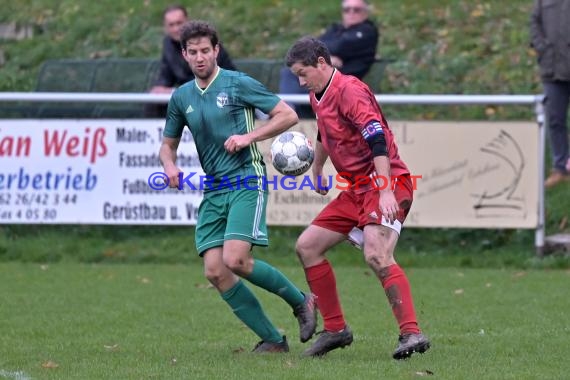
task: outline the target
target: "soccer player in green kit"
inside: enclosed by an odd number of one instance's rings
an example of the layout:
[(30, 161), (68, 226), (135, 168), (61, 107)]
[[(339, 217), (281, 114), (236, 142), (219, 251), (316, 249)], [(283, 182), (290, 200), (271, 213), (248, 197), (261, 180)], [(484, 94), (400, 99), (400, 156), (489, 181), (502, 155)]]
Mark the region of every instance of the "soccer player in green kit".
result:
[[(296, 113), (287, 104), (257, 81), (243, 73), (221, 69), (215, 63), (219, 50), (217, 31), (205, 21), (191, 21), (183, 26), (181, 37), (182, 54), (195, 75), (195, 79), (179, 87), (169, 101), (160, 158), (171, 187), (179, 187), (181, 170), (175, 164), (177, 150), (184, 127), (188, 126), (193, 136), (203, 170), (212, 180), (204, 189), (204, 197), (200, 206), (195, 235), (198, 254), (203, 258), (206, 277), (229, 305), (236, 316), (261, 338), (253, 352), (287, 352), (289, 348), (286, 337), (281, 335), (265, 314), (255, 296), (242, 280), (247, 281), (279, 296), (291, 306), (299, 324), (301, 342), (309, 341), (316, 329), (316, 313), (314, 295), (302, 293), (287, 277), (266, 262), (253, 258), (251, 251), (253, 246), (268, 246), (266, 219), (267, 192), (263, 184), (266, 174), (265, 164), (255, 143), (275, 136), (299, 122)], [(254, 112), (256, 108), (269, 115), (269, 120), (264, 125), (254, 129)], [(247, 176), (251, 180), (246, 184), (242, 183)]]

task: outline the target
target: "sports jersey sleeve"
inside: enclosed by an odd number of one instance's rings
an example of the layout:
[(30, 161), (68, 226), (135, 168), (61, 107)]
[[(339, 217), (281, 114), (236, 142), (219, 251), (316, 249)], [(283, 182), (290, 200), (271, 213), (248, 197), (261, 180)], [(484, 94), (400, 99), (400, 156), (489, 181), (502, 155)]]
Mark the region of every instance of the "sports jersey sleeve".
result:
[(276, 95), (268, 90), (265, 86), (255, 79), (249, 76), (245, 75), (239, 78), (239, 96), (244, 103), (260, 110), (267, 114), (271, 112), (279, 102), (280, 98)]
[(352, 125), (358, 130), (367, 142), (374, 140), (380, 136), (384, 135), (385, 121), (379, 110), (375, 105), (376, 100), (369, 90), (362, 85), (358, 85), (352, 84), (344, 88), (342, 96), (343, 101), (340, 104), (340, 112), (346, 119), (350, 120)]
[(180, 138), (182, 135), (185, 126), (187, 122), (184, 114), (181, 107), (179, 98), (176, 91), (175, 91), (172, 96), (168, 103), (166, 120), (165, 127), (163, 133), (163, 137), (176, 138)]

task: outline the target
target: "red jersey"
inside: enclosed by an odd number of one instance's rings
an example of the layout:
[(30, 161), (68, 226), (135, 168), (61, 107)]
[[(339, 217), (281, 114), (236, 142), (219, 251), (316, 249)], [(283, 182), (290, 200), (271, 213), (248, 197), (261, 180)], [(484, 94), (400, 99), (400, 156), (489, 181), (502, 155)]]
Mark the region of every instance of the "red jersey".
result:
[(399, 156), (398, 149), (391, 131), (373, 94), (367, 85), (355, 77), (343, 74), (335, 69), (332, 79), (325, 89), (321, 99), (317, 100), (314, 93), (310, 92), (310, 102), (317, 119), (317, 124), (322, 144), (338, 173), (349, 173), (349, 176), (342, 176), (353, 184), (358, 177), (373, 175), (375, 171), (372, 152), (364, 137), (376, 133), (384, 133), (390, 165), (390, 174), (391, 178), (409, 174), (408, 168)]

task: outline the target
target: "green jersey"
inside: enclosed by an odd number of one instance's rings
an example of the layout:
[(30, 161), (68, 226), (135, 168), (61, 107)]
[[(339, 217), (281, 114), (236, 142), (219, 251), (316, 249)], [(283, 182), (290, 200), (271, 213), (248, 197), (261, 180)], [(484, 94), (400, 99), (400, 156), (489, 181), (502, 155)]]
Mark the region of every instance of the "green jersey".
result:
[(173, 94), (168, 105), (166, 124), (163, 134), (164, 137), (181, 138), (185, 126), (188, 126), (193, 137), (202, 167), (206, 175), (206, 179), (200, 182), (204, 192), (214, 191), (223, 192), (244, 188), (245, 180), (252, 186), (260, 186), (266, 175), (265, 164), (261, 153), (255, 143), (234, 154), (229, 154), (224, 148), (224, 143), (230, 136), (246, 134), (253, 129), (255, 120), (254, 113), (256, 108), (268, 114), (280, 100), (278, 96), (268, 91), (260, 82), (241, 72), (220, 69), (206, 89), (201, 89), (195, 80), (190, 81), (177, 89)]

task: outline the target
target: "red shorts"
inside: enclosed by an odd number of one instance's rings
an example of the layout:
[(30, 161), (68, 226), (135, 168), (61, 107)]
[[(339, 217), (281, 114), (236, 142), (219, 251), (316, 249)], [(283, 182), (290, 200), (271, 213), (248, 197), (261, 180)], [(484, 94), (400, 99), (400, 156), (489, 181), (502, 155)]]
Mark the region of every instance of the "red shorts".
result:
[[(374, 189), (358, 194), (351, 190), (347, 190), (343, 191), (319, 213), (311, 224), (344, 234), (348, 234), (354, 226), (361, 228), (368, 224), (384, 224), (379, 205), (380, 197), (380, 192)], [(397, 219), (402, 225), (412, 205), (413, 197), (413, 188), (411, 179), (407, 176), (399, 176), (396, 184), (394, 190), (395, 197), (400, 207)]]

